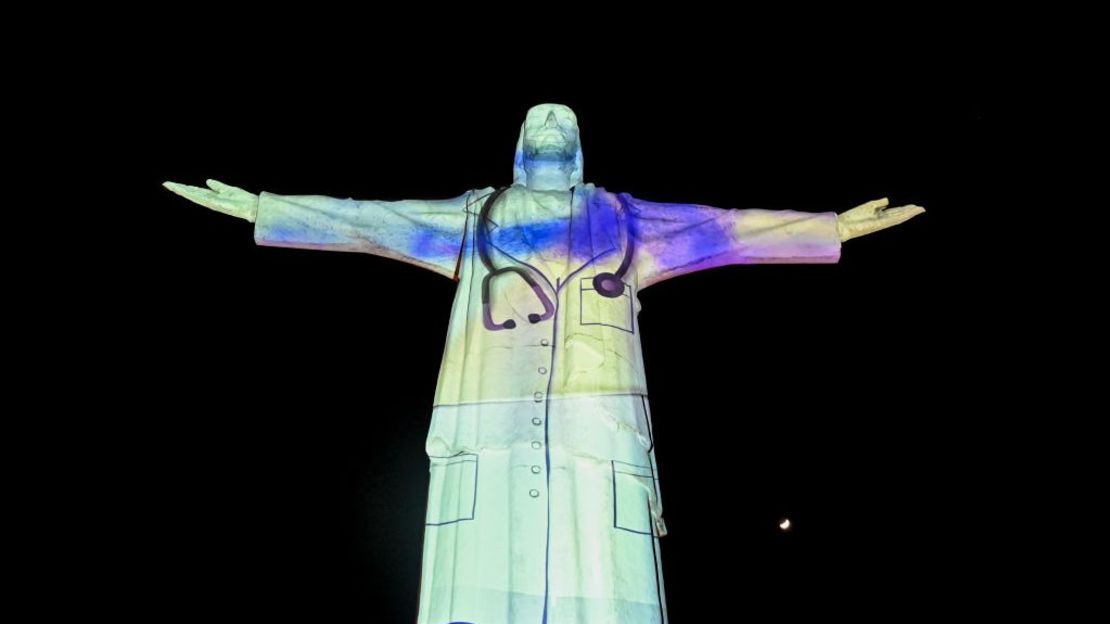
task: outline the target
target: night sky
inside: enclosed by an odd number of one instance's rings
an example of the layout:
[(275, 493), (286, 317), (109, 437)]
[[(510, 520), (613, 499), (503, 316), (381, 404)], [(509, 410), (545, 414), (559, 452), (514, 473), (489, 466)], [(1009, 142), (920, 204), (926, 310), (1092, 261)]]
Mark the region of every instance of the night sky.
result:
[(952, 325), (971, 330), (984, 320), (965, 307), (962, 295), (982, 266), (979, 246), (963, 226), (986, 203), (1000, 131), (982, 67), (973, 55), (951, 63), (903, 51), (898, 58), (862, 43), (794, 58), (777, 47), (633, 37), (607, 54), (510, 55), (446, 46), (424, 63), (402, 64), (411, 51), (338, 37), (296, 45), (207, 47), (182, 37), (123, 111), (134, 112), (124, 217), (102, 253), (113, 266), (107, 295), (125, 303), (118, 318), (141, 397), (118, 398), (123, 415), (108, 428), (128, 451), (115, 456), (128, 498), (127, 539), (141, 546), (133, 557), (135, 603), (155, 621), (223, 617), (331, 622), (412, 622), (416, 615), (428, 469), (424, 443), (455, 283), (428, 271), (379, 257), (255, 247), (251, 225), (186, 202), (161, 188), (164, 179), (201, 186), (208, 177), (253, 191), (377, 199), (454, 197), (468, 189), (510, 183), (513, 149), (527, 107), (547, 101), (570, 105), (578, 115), (587, 182), (650, 200), (722, 207), (842, 211), (877, 197), (925, 206), (928, 213), (894, 229), (845, 243), (839, 265), (723, 267), (665, 281), (640, 292), (642, 336), (667, 534), (660, 542), (671, 622), (772, 621), (811, 611), (844, 615), (945, 614), (935, 596), (971, 591), (973, 574), (955, 558), (978, 488), (959, 474), (981, 434), (954, 398), (975, 381), (979, 346), (953, 338)]

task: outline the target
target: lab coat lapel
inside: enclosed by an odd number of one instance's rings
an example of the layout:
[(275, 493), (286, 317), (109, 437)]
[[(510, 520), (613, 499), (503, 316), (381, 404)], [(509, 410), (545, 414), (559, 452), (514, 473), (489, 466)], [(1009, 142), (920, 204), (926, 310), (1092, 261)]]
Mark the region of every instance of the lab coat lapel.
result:
[(571, 260), (568, 264), (568, 271), (561, 279), (561, 283), (565, 284), (575, 275), (588, 267), (607, 262), (609, 255), (620, 249), (620, 221), (614, 207), (604, 200), (601, 193), (591, 192), (595, 189), (579, 185), (577, 190), (581, 197), (580, 206), (575, 215), (574, 240), (571, 251)]

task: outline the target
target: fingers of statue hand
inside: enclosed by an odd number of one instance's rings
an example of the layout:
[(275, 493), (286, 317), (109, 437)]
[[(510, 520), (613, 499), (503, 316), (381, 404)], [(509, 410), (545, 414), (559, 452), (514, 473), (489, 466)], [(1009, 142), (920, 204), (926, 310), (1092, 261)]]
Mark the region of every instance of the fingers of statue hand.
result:
[(211, 208), (215, 208), (212, 204), (218, 201), (218, 195), (214, 191), (200, 187), (193, 186), (166, 181), (162, 185), (172, 192), (191, 201), (205, 206)]
[(865, 214), (875, 215), (879, 213), (888, 206), (889, 202), (888, 198), (880, 198), (882, 199), (873, 200), (861, 205), (856, 209)]
[(218, 193), (225, 195), (246, 195), (250, 193), (240, 188), (226, 184), (214, 179), (209, 179), (205, 181), (209, 188)]
[(904, 206), (889, 208), (882, 212), (881, 217), (884, 220), (895, 224), (903, 222), (925, 212), (925, 208), (915, 205)]
[(227, 195), (210, 189), (171, 182), (164, 182), (162, 186), (188, 200), (221, 213), (250, 220), (253, 216), (252, 208), (249, 204), (250, 194), (242, 190), (241, 195)]
[(888, 198), (884, 198), (870, 201), (846, 211), (839, 216), (841, 221), (845, 223), (861, 223), (873, 220), (879, 217), (888, 204)]
[(169, 181), (163, 182), (163, 186), (167, 189), (176, 194), (182, 195), (182, 191), (186, 188), (196, 188), (194, 187), (188, 187), (182, 184)]
[(888, 208), (889, 204), (889, 200), (886, 198), (881, 198), (883, 199), (876, 200), (872, 209), (875, 216), (881, 218), (884, 213)]
[(925, 208), (914, 205), (908, 205), (896, 207), (889, 207), (887, 197), (868, 202), (838, 215), (837, 226), (841, 240), (845, 241), (897, 225), (925, 212)]

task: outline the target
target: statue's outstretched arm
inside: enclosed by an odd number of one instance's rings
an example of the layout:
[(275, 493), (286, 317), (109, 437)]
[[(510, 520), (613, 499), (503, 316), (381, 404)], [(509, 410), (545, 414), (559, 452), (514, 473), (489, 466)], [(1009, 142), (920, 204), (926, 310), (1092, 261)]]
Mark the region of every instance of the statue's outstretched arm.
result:
[(654, 202), (626, 196), (631, 210), (637, 246), (636, 264), (641, 288), (673, 277), (729, 264), (788, 263), (834, 263), (839, 260), (843, 241), (896, 225), (924, 212), (923, 208), (911, 205), (889, 208), (886, 199), (872, 201), (838, 214), (831, 212), (814, 213), (788, 210), (724, 209), (704, 205)]
[(318, 195), (282, 195), (266, 192), (257, 195), (215, 180), (208, 180), (205, 188), (169, 182), (163, 183), (167, 189), (202, 206), (255, 223), (254, 240), (258, 245), (336, 251), (360, 252), (391, 258), (428, 269), (448, 277), (454, 277), (469, 212), (473, 212), (473, 205), (488, 189), (467, 191), (458, 197), (440, 200), (410, 200), (388, 201), (343, 199)]

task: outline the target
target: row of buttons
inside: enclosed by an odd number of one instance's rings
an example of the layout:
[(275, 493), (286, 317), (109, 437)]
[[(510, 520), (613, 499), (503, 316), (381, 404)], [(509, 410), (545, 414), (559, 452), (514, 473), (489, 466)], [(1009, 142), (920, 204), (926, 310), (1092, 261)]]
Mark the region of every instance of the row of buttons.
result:
[[(533, 396), (535, 401), (538, 402), (542, 401), (544, 396), (544, 392), (536, 391)], [(541, 375), (545, 375), (547, 372), (547, 368), (540, 366), (536, 371)]]
[[(541, 473), (542, 469), (541, 465), (531, 465), (531, 472), (537, 475)], [(531, 489), (528, 494), (534, 498), (538, 497), (540, 493), (538, 489)], [(533, 441), (531, 446), (535, 449), (539, 449), (542, 448), (542, 443), (538, 441)], [(534, 418), (532, 423), (540, 424), (540, 419)]]
[[(544, 397), (544, 392), (536, 391), (533, 396), (537, 403), (543, 401)], [(543, 471), (541, 465), (532, 465), (531, 472), (538, 475)], [(531, 489), (528, 494), (533, 498), (538, 498), (540, 494), (539, 489)], [(543, 423), (542, 419), (538, 417), (532, 417), (532, 423), (538, 427)], [(541, 449), (543, 445), (541, 441), (532, 441), (532, 449)], [(541, 375), (545, 375), (548, 371), (546, 367), (540, 366), (536, 371)], [(541, 346), (549, 346), (550, 342), (545, 338), (540, 340)]]

